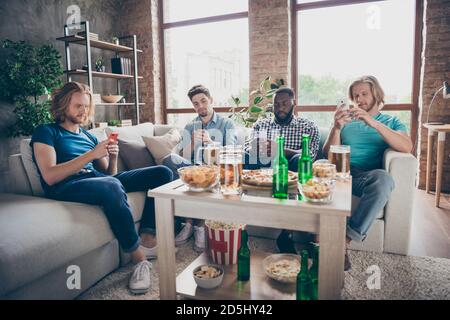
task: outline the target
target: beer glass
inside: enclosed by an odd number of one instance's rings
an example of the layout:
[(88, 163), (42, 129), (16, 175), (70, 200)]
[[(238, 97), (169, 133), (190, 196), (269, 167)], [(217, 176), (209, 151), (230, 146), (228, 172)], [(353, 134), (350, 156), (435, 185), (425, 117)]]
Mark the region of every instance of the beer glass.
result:
[(232, 195), (241, 194), (242, 190), (242, 180), (243, 160), (242, 162), (243, 154), (243, 147), (240, 145), (228, 145), (220, 148), (219, 155), (220, 172), (221, 192), (226, 195)]
[(207, 145), (203, 147), (199, 147), (197, 150), (196, 157), (196, 163), (200, 164), (213, 165), (218, 165), (219, 163), (219, 156), (220, 142), (212, 142), (207, 144)]
[(339, 179), (348, 179), (350, 176), (350, 146), (346, 145), (331, 145), (328, 155), (329, 161), (336, 166), (336, 177)]

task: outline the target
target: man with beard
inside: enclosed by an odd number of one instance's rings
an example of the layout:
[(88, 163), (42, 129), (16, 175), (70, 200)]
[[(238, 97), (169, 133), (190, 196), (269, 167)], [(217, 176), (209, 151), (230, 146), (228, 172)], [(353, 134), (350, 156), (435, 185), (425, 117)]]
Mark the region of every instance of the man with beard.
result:
[[(162, 164), (168, 167), (172, 170), (175, 180), (179, 177), (177, 170), (182, 167), (191, 165), (201, 159), (195, 159), (198, 148), (214, 142), (223, 145), (235, 145), (237, 140), (234, 123), (231, 119), (222, 117), (214, 111), (212, 105), (213, 99), (208, 89), (202, 85), (195, 85), (188, 92), (188, 96), (198, 116), (185, 126), (183, 134), (183, 140), (180, 144), (176, 153), (172, 153), (168, 155), (162, 160)], [(186, 219), (181, 230), (176, 236), (175, 240), (176, 246), (186, 243), (194, 234), (194, 250), (198, 252), (204, 251), (206, 247), (206, 235), (203, 220)], [(185, 157), (181, 156), (182, 153)]]
[(99, 142), (96, 137), (81, 127), (87, 124), (94, 111), (92, 92), (88, 86), (77, 82), (70, 82), (53, 92), (50, 111), (54, 119), (55, 123), (40, 126), (35, 129), (30, 143), (33, 153), (33, 159), (39, 171), (41, 183), (47, 197), (57, 200), (84, 203), (101, 206), (113, 232), (124, 251), (129, 253), (135, 265), (129, 281), (129, 289), (134, 293), (144, 293), (148, 291), (151, 283), (150, 275), (151, 263), (146, 260), (157, 258), (156, 232), (154, 198), (146, 198), (145, 204), (141, 220), (139, 234), (136, 229), (131, 209), (128, 202), (126, 192), (147, 191), (172, 181), (172, 172), (165, 166), (156, 166), (143, 168), (117, 173), (117, 164), (119, 149), (117, 142), (109, 139)]
[[(251, 133), (245, 144), (246, 151), (244, 169), (257, 169), (263, 167), (270, 167), (271, 163), (271, 159), (275, 156), (275, 149), (272, 153), (272, 145), (277, 135), (285, 137), (284, 153), (289, 162), (289, 170), (296, 172), (298, 171), (298, 160), (301, 155), (302, 142), (301, 141), (303, 133), (309, 135), (310, 139), (309, 149), (312, 160), (316, 158), (319, 147), (320, 136), (318, 126), (312, 121), (295, 115), (295, 96), (292, 89), (285, 87), (277, 90), (274, 95), (274, 117), (258, 120), (254, 125)], [(276, 241), (279, 252), (297, 254), (291, 231), (282, 230)], [(267, 139), (260, 139), (261, 135), (267, 137)]]
[[(350, 164), (350, 170), (352, 177), (352, 193), (360, 198), (360, 202), (353, 212), (347, 223), (347, 245), (352, 241), (363, 241), (375, 219), (378, 212), (385, 206), (394, 187), (394, 182), (389, 173), (382, 168), (382, 162), (384, 151), (389, 147), (400, 152), (411, 152), (413, 145), (404, 124), (396, 117), (380, 112), (384, 104), (384, 93), (377, 79), (372, 76), (364, 76), (354, 81), (349, 87), (348, 97), (354, 104), (353, 108), (346, 110), (343, 105), (339, 105), (334, 117), (334, 122), (323, 148), (324, 155), (328, 153), (331, 145), (349, 145), (351, 149)], [(346, 253), (345, 260), (345, 270), (350, 269), (350, 264)]]
[[(285, 155), (289, 162), (289, 170), (298, 172), (298, 160), (301, 155), (301, 139), (303, 134), (310, 135), (310, 150), (311, 158), (314, 160), (318, 152), (320, 139), (319, 134), (319, 129), (315, 123), (305, 118), (298, 117), (294, 114), (295, 108), (295, 102), (294, 93), (292, 89), (285, 87), (277, 90), (274, 95), (274, 116), (270, 118), (265, 118), (257, 121), (252, 127), (252, 131), (245, 144), (246, 157), (244, 167), (247, 169), (255, 169), (263, 167), (270, 167), (272, 159), (276, 152), (272, 149), (274, 141), (277, 135), (285, 137), (285, 143), (284, 147)], [(267, 139), (261, 137), (267, 137)]]

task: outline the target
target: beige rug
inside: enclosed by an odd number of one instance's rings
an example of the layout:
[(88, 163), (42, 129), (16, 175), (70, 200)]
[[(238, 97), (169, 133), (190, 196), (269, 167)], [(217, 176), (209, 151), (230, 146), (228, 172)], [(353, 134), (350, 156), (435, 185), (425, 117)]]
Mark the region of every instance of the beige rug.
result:
[[(352, 264), (352, 270), (345, 273), (345, 284), (342, 293), (342, 299), (347, 300), (361, 299), (365, 300), (420, 299), (441, 299), (450, 300), (450, 259), (438, 258), (405, 256), (358, 251), (349, 251), (349, 257)], [(152, 284), (151, 289), (144, 295), (133, 295), (127, 290), (128, 279), (132, 269), (132, 264), (121, 268), (109, 275), (78, 297), (80, 299), (150, 300), (159, 299), (158, 265), (154, 262), (151, 274)], [(181, 247), (177, 255), (177, 275), (199, 255), (192, 250), (192, 241)], [(258, 238), (250, 238), (250, 250), (277, 252), (274, 241)], [(376, 282), (376, 274), (379, 269), (380, 281)]]

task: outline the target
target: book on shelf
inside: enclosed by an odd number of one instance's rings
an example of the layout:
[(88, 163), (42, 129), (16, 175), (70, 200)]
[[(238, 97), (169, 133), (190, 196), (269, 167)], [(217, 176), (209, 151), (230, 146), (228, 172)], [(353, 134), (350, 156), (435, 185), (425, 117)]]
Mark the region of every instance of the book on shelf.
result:
[(118, 126), (122, 127), (131, 126), (132, 126), (132, 120), (130, 119), (123, 119), (125, 120), (121, 120), (120, 124)]
[[(98, 34), (90, 32), (89, 33), (89, 39), (92, 40), (99, 40), (98, 35)], [(86, 37), (86, 31), (81, 31), (83, 32), (78, 32), (77, 35), (82, 37)]]
[(95, 125), (96, 128), (104, 128), (108, 127), (108, 123), (106, 122), (96, 122)]
[(111, 58), (111, 67), (112, 73), (118, 74), (131, 75), (132, 75), (131, 68), (131, 59), (123, 57), (119, 57), (115, 58)]

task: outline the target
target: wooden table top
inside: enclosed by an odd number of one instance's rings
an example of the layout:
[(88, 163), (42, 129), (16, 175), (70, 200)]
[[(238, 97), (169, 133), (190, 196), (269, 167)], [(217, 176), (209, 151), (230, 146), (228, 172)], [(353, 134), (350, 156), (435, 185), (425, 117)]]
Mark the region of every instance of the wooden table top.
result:
[(450, 124), (423, 124), (424, 127), (428, 129), (433, 131), (444, 132), (450, 132)]

